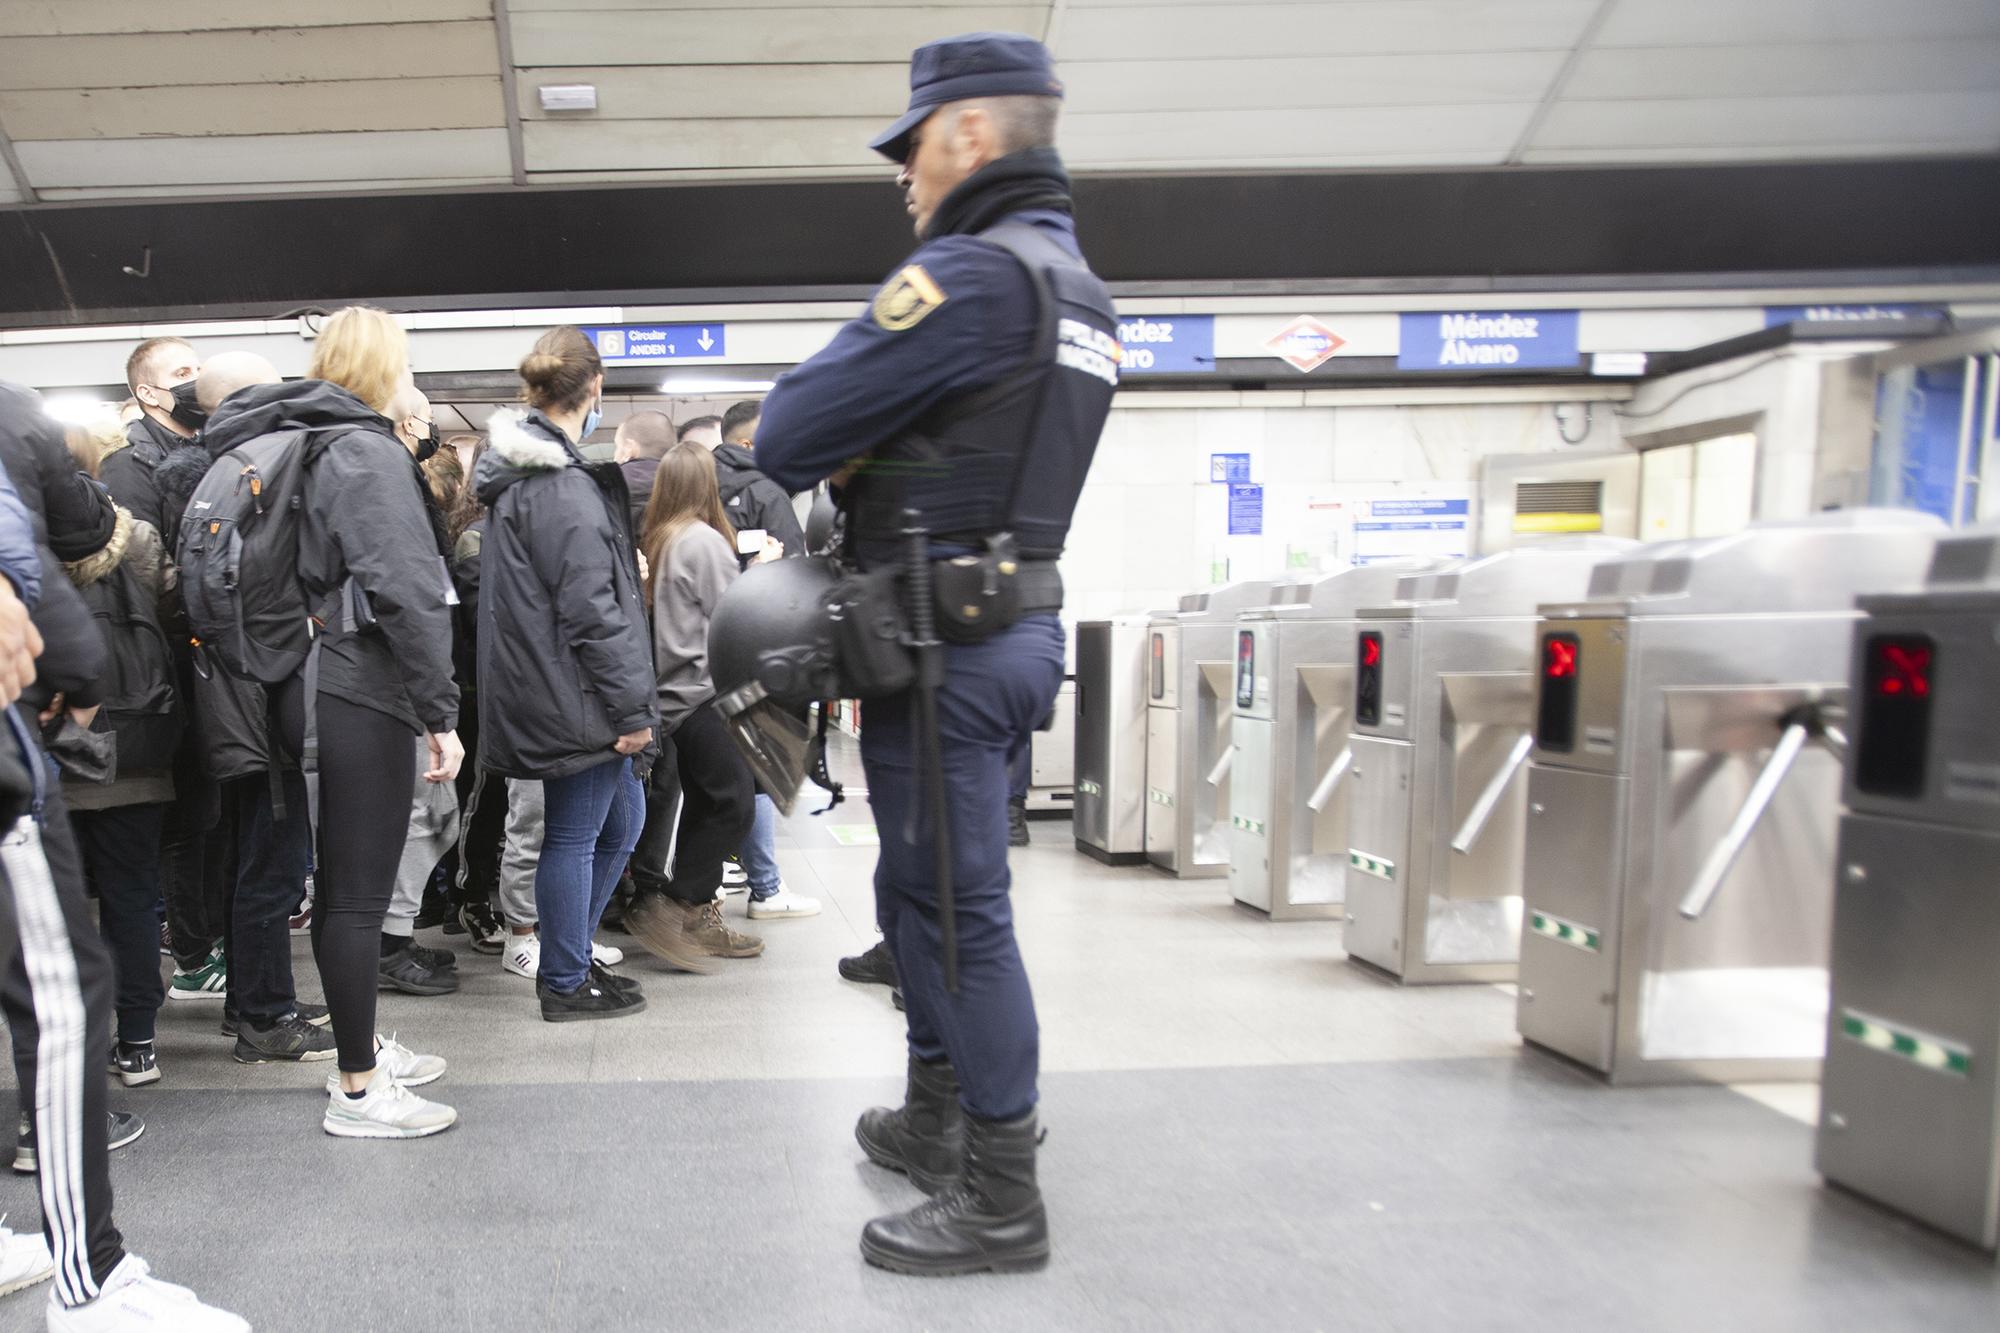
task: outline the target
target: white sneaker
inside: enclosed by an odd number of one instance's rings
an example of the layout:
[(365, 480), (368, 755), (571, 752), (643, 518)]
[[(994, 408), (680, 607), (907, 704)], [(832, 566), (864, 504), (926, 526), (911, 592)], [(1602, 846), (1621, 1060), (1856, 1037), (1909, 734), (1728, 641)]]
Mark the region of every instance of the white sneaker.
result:
[[(447, 1062), (441, 1057), (416, 1053), (401, 1045), (394, 1034), (385, 1038), (377, 1034), (377, 1069), (386, 1067), (396, 1081), (407, 1087), (422, 1086), (436, 1081), (446, 1072)], [(326, 1086), (330, 1095), (339, 1091), (339, 1075), (337, 1071), (327, 1075)]]
[(351, 1098), (339, 1090), (329, 1096), (323, 1122), (324, 1131), (333, 1136), (354, 1138), (387, 1139), (417, 1138), (439, 1133), (456, 1123), (458, 1116), (453, 1108), (424, 1100), (395, 1079), (386, 1061), (379, 1061), (361, 1099)]
[(605, 945), (593, 941), (591, 952), (592, 961), (604, 967), (615, 967), (625, 960), (625, 951), (614, 946)]
[(533, 981), (538, 978), (541, 948), (539, 934), (515, 935), (510, 932), (505, 942), (502, 966), (505, 972)]
[(153, 1278), (145, 1261), (129, 1253), (104, 1283), (96, 1300), (71, 1309), (61, 1305), (52, 1291), (48, 1305), (46, 1326), (50, 1333), (132, 1333), (137, 1329), (154, 1333), (249, 1333), (250, 1325), (240, 1317), (201, 1302), (190, 1289)]
[(723, 864), (723, 875), (718, 890), (718, 897), (746, 892), (748, 888), (748, 873), (736, 860), (725, 860)]
[(820, 900), (793, 892), (781, 881), (776, 892), (763, 899), (752, 898), (747, 909), (748, 918), (760, 920), (809, 917), (819, 914), (821, 907)]
[(0, 1226), (0, 1295), (12, 1293), (48, 1279), (53, 1275), (54, 1265), (51, 1253), (42, 1234), (21, 1235), (4, 1226)]

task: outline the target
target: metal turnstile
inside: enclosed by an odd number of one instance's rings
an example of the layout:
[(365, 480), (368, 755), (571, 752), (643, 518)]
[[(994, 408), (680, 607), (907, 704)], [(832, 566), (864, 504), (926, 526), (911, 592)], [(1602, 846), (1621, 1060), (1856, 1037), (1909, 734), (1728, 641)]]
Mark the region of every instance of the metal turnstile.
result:
[(1183, 597), (1178, 611), (1157, 616), (1148, 627), (1147, 795), (1144, 850), (1149, 861), (1184, 878), (1224, 875), (1229, 851), (1228, 827), (1231, 723), (1234, 709), (1234, 619), (1241, 610), (1291, 598), (1307, 585), (1246, 581)]
[(1830, 1008), (1817, 1149), (1817, 1167), (1827, 1180), (1872, 1198), (1992, 1252), (2000, 1242), (2000, 854), (2000, 527), (1941, 539), (1922, 593), (1863, 598), (1851, 673), (1855, 743), (1848, 762), (1835, 874)]
[(1520, 775), (1530, 741), (1536, 614), (1540, 602), (1582, 595), (1594, 563), (1634, 547), (1624, 539), (1579, 536), (1528, 545), (1403, 579), (1395, 592), (1400, 605), (1362, 609), (1357, 617), (1349, 850), (1344, 941), (1349, 956), (1409, 983), (1508, 981), (1515, 975), (1522, 909), (1520, 854), (1526, 802)]
[(1140, 863), (1145, 859), (1146, 757), (1149, 616), (1141, 614), (1076, 624), (1073, 774), (1073, 830), (1078, 850), (1110, 864)]
[(1071, 813), (1074, 806), (1074, 762), (1075, 682), (1073, 678), (1063, 681), (1052, 707), (1047, 728), (1031, 734), (1030, 783), (1026, 800), (1026, 810), (1030, 815), (1051, 812)]
[(1729, 537), (1646, 548), (1599, 567), (1585, 601), (1543, 607), (1524, 868), (1527, 916), (1519, 971), (1518, 1028), (1527, 1040), (1604, 1073), (1613, 1083), (1814, 1078), (1824, 1046), (1829, 871), (1837, 805), (1845, 670), (1859, 592), (1916, 586), (1940, 528), (1933, 519), (1906, 511), (1857, 510), (1757, 525)]
[(1233, 742), (1236, 755), (1231, 776), (1229, 882), (1234, 900), (1267, 912), (1273, 921), (1339, 917), (1343, 909), (1349, 848), (1347, 775), (1352, 759), (1348, 738), (1353, 699), (1356, 612), (1359, 608), (1391, 602), (1400, 579), (1440, 566), (1439, 560), (1405, 559), (1341, 570), (1308, 584), (1303, 602), (1248, 610), (1237, 617), (1236, 686)]

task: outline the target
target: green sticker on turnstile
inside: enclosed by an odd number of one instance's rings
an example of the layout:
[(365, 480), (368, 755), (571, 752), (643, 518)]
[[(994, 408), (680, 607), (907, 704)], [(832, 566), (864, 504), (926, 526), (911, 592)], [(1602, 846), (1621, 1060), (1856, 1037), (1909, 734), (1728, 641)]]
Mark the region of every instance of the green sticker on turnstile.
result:
[(1599, 952), (1601, 943), (1600, 936), (1596, 930), (1543, 913), (1537, 912), (1530, 915), (1530, 927), (1537, 934), (1591, 952)]
[(1155, 804), (1171, 807), (1175, 804), (1173, 796), (1164, 790), (1156, 788), (1149, 788), (1148, 793), (1150, 801)]
[(1079, 794), (1096, 796), (1102, 794), (1102, 789), (1100, 785), (1093, 781), (1086, 779), (1077, 782), (1077, 790)]
[(1238, 815), (1231, 815), (1232, 827), (1261, 836), (1265, 833), (1265, 824), (1261, 821), (1251, 819)]
[(1391, 881), (1395, 879), (1395, 867), (1394, 862), (1367, 854), (1350, 848), (1350, 867), (1367, 874)]
[(1898, 1056), (1926, 1068), (1968, 1077), (1973, 1063), (1969, 1048), (1934, 1037), (1895, 1027), (1881, 1020), (1850, 1010), (1842, 1010), (1840, 1022), (1842, 1035), (1874, 1049)]

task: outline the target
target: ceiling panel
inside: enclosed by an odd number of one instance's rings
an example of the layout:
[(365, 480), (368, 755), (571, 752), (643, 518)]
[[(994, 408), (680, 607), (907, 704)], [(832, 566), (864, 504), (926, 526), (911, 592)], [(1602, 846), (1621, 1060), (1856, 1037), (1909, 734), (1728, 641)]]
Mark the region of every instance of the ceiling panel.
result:
[(0, 92), (0, 122), (15, 141), (97, 138), (125, 138), (298, 133), (340, 131), (503, 127), (505, 118), (498, 75), (409, 80), (367, 80), (333, 83), (253, 84), (203, 87), (44, 90)]
[(1074, 166), (1130, 167), (1171, 165), (1209, 169), (1309, 161), (1338, 165), (1374, 165), (1451, 156), (1468, 163), (1498, 162), (1506, 155), (1534, 110), (1533, 104), (1455, 108), (1350, 108), (1314, 116), (1292, 111), (1236, 112), (1223, 118), (1196, 112), (1083, 114), (1067, 118), (1064, 156)]
[(22, 37), (0, 42), (0, 90), (171, 86), (448, 76), (499, 73), (497, 43), (491, 22), (455, 22), (78, 37)]
[[(508, 10), (515, 15), (537, 12), (575, 14), (602, 11), (699, 11), (720, 9), (717, 0), (508, 0)], [(789, 10), (843, 8), (883, 8), (882, 0), (819, 0), (811, 5), (801, 5), (798, 0), (742, 0), (727, 7), (738, 10)], [(992, 0), (924, 0), (920, 6), (902, 6), (906, 8), (977, 10), (993, 8)], [(1045, 11), (1050, 7), (1044, 2), (1037, 7)]]
[(2000, 89), (2000, 38), (1934, 42), (1886, 41), (1864, 44), (1722, 47), (1665, 47), (1592, 50), (1582, 54), (1564, 89), (1565, 99), (1588, 101), (1638, 98), (1731, 97)]
[(1276, 109), (1381, 105), (1470, 104), (1540, 100), (1562, 64), (1565, 51), (1454, 53), (1419, 56), (1335, 56), (1109, 62), (1067, 61), (1062, 65), (1068, 114), (1115, 111)]
[(436, 131), (196, 138), (173, 141), (146, 139), (23, 142), (15, 146), (26, 170), (37, 187), (148, 186), (177, 185), (186, 193), (191, 182), (210, 192), (237, 183), (506, 179), (510, 171), (507, 138), (503, 130)]
[(1898, 146), (1954, 145), (1968, 150), (2000, 150), (2000, 99), (1976, 92), (1826, 97), (1649, 101), (1564, 102), (1553, 107), (1536, 135), (1533, 148), (1677, 148), (1692, 152), (1731, 147), (1800, 148), (1828, 144)]
[(662, 62), (813, 64), (859, 61), (906, 62), (914, 45), (967, 30), (1041, 31), (1046, 21), (1047, 5), (987, 5), (950, 9), (923, 7), (819, 7), (788, 9), (724, 9), (556, 13), (531, 11), (510, 15), (515, 62), (525, 66), (626, 65)]
[(879, 119), (853, 120), (821, 117), (780, 120), (538, 122), (523, 126), (526, 161), (530, 171), (689, 170), (715, 168), (818, 166), (846, 166), (859, 170), (881, 165), (881, 159), (867, 150), (866, 141), (882, 127)]
[(492, 0), (314, 0), (181, 0), (177, 3), (161, 3), (157, 0), (7, 0), (0, 4), (0, 36), (120, 33), (161, 33), (308, 26), (340, 26), (364, 23), (491, 19)]
[(1625, 0), (1612, 6), (1596, 37), (1596, 46), (1657, 45), (1730, 45), (1790, 43), (1807, 40), (1821, 42), (1869, 42), (1886, 39), (1988, 37), (2000, 30), (2000, 7), (1991, 0), (1778, 0)]
[(1058, 52), (1065, 59), (1104, 60), (1210, 59), (1238, 57), (1570, 49), (1583, 30), (1598, 0), (1386, 0), (1342, 0), (1338, 3), (1165, 5), (1097, 9), (1072, 7), (1062, 16)]
[[(891, 63), (791, 66), (780, 69), (750, 65), (660, 65), (654, 66), (525, 68), (517, 73), (518, 106), (523, 119), (565, 122), (635, 119), (704, 119), (871, 115), (893, 119), (907, 105), (907, 63)], [(597, 87), (599, 110), (586, 116), (541, 110), (538, 89), (545, 84), (590, 84)]]

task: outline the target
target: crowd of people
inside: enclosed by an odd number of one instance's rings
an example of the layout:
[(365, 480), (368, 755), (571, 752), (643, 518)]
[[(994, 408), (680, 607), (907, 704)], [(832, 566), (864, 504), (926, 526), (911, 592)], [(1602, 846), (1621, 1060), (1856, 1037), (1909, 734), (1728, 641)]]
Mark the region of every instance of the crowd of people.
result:
[[(445, 439), (412, 375), (407, 334), (390, 314), (357, 306), (324, 322), (307, 377), (288, 381), (255, 352), (196, 353), (184, 340), (151, 338), (131, 351), (123, 410), (64, 427), (29, 392), (0, 385), (0, 461), (24, 522), (0, 510), (0, 570), (37, 643), (10, 713), (34, 793), (4, 823), (31, 830), (93, 1028), (79, 1039), (128, 1088), (162, 1080), (155, 1030), (162, 1007), (207, 1004), (240, 1063), (329, 1061), (324, 1132), (364, 1140), (426, 1137), (453, 1126), (457, 1111), (416, 1092), (443, 1077), (447, 1062), (376, 1031), (378, 991), (440, 997), (460, 989), (456, 953), (416, 942), (419, 928), (440, 927), (532, 985), (542, 1018), (562, 1023), (636, 1015), (646, 1002), (608, 928), (691, 974), (763, 953), (763, 940), (728, 924), (722, 904), (736, 890), (757, 922), (816, 915), (820, 903), (785, 886), (774, 859), (775, 813), (715, 713), (705, 650), (709, 615), (744, 567), (805, 553), (793, 499), (755, 468), (756, 402), (682, 423), (646, 410), (621, 423), (609, 461), (583, 452), (600, 421), (604, 372), (592, 340), (571, 326), (549, 330), (520, 364), (522, 406), (495, 412), (484, 435)], [(193, 630), (194, 585), (217, 488), (265, 487), (284, 504), (281, 458), (298, 459), (293, 567), (257, 552), (304, 600), (314, 627), (303, 670), (267, 681)], [(0, 1291), (57, 1269), (51, 1327), (123, 1327), (76, 1320), (168, 1300), (190, 1328), (241, 1326), (144, 1272), (109, 1225), (109, 1177), (83, 1165), (84, 1253), (65, 1257), (0, 1227)], [(14, 1168), (42, 1169), (51, 1088), (36, 1069), (48, 1022), (25, 927), (5, 991), (22, 1101)], [(82, 1163), (143, 1133), (139, 1117), (105, 1109), (102, 1077), (79, 1080), (89, 1143), (64, 1145)], [(294, 981), (292, 936), (308, 932), (324, 1004), (300, 999)], [(9, 855), (6, 878), (25, 922), (23, 872)]]

